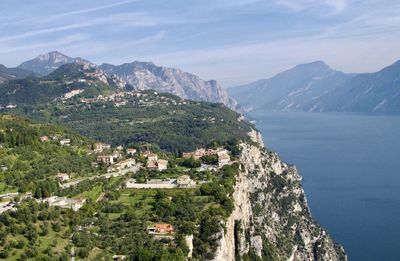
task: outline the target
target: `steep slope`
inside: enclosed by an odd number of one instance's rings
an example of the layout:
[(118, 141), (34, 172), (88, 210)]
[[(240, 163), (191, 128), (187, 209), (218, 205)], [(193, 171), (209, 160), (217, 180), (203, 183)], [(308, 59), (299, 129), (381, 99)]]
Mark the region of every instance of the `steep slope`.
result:
[(307, 203), (304, 191), (301, 186), (301, 178), (294, 166), (289, 166), (281, 161), (276, 154), (265, 150), (260, 147), (243, 143), (240, 161), (241, 165), (239, 174), (236, 179), (235, 191), (233, 195), (235, 209), (226, 222), (226, 228), (222, 234), (219, 246), (214, 260), (306, 260), (347, 260), (346, 254), (341, 246), (335, 243), (325, 230), (320, 227), (312, 218)]
[(72, 58), (61, 53), (57, 51), (53, 51), (48, 53), (42, 54), (35, 58), (31, 60), (24, 62), (17, 67), (18, 68), (33, 72), (40, 75), (47, 75), (55, 70), (61, 66), (70, 63), (86, 63), (90, 64), (91, 63), (81, 58)]
[(302, 109), (304, 105), (333, 90), (352, 76), (332, 69), (322, 61), (299, 65), (293, 68), (283, 72), (269, 79), (261, 80), (246, 85), (230, 88), (228, 90), (229, 94), (236, 99), (241, 107), (249, 110), (253, 109), (282, 110), (291, 110)]
[(400, 113), (400, 61), (397, 62), (375, 73), (370, 73), (360, 74), (345, 82), (332, 91), (321, 97), (311, 104), (304, 108), (305, 110), (316, 111), (340, 111), (363, 112), (396, 113)]
[(85, 63), (71, 63), (62, 66), (47, 76), (41, 77), (28, 77), (23, 79), (11, 80), (0, 85), (0, 107), (13, 106), (19, 106), (49, 102), (55, 99), (67, 99), (77, 95), (89, 97), (104, 93), (105, 94), (117, 91), (126, 87), (125, 83), (116, 78), (109, 78), (100, 70), (95, 67)]
[(1, 64), (0, 65), (0, 84), (5, 81), (10, 80), (22, 78), (24, 78), (28, 76), (33, 74), (32, 72), (24, 70), (25, 69), (15, 68), (8, 68), (5, 66)]
[(177, 69), (158, 66), (150, 62), (142, 62), (136, 61), (131, 63), (127, 63), (117, 66), (109, 64), (103, 64), (99, 67), (110, 76), (112, 75), (116, 75), (137, 89), (142, 90), (152, 89), (157, 91), (171, 93), (180, 96), (181, 98), (202, 101), (222, 103), (231, 108), (235, 107), (235, 101), (229, 98), (225, 90), (214, 80), (209, 81), (205, 81), (195, 75)]

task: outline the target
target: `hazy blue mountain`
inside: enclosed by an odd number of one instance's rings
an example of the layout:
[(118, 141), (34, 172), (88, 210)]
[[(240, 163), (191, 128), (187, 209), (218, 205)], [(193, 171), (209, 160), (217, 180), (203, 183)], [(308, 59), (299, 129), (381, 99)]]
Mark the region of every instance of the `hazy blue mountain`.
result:
[(250, 84), (234, 87), (228, 89), (229, 94), (236, 99), (241, 107), (248, 110), (266, 109), (271, 110), (297, 110), (301, 109), (307, 104), (333, 90), (338, 86), (352, 77), (352, 75), (331, 69), (328, 65), (321, 61), (317, 61), (311, 63), (299, 65), (293, 68), (280, 73), (273, 77), (268, 79), (259, 80)]
[(57, 51), (53, 51), (48, 53), (42, 54), (35, 58), (31, 60), (24, 62), (17, 67), (18, 68), (33, 72), (37, 74), (43, 75), (47, 75), (55, 70), (61, 66), (65, 64), (72, 63), (91, 63), (81, 58), (72, 58), (61, 53)]
[(177, 69), (158, 66), (150, 62), (144, 62), (134, 61), (136, 62), (122, 64), (117, 66), (109, 64), (103, 64), (99, 66), (104, 72), (110, 76), (115, 75), (130, 84), (136, 89), (142, 90), (151, 89), (161, 92), (165, 92), (174, 94), (182, 98), (200, 101), (205, 101), (223, 103), (229, 107), (234, 107), (236, 102), (228, 97), (227, 92), (214, 80), (206, 81), (193, 74)]
[(258, 110), (291, 110), (314, 111), (322, 112), (329, 111), (366, 112), (400, 113), (400, 61), (399, 61), (375, 73), (349, 74), (333, 70), (323, 62), (315, 62), (307, 64), (299, 65), (289, 70), (283, 72), (269, 79), (261, 80), (245, 85), (228, 89), (229, 94), (238, 101), (240, 107), (245, 111)]
[(31, 71), (27, 71), (19, 68), (8, 68), (5, 66), (1, 64), (0, 65), (0, 83), (10, 80), (22, 78), (26, 77), (33, 74)]
[(339, 111), (362, 112), (398, 113), (400, 113), (400, 61), (397, 62), (375, 73), (365, 73), (357, 75), (340, 85), (332, 91), (321, 97), (315, 102), (304, 108), (305, 110), (314, 111)]

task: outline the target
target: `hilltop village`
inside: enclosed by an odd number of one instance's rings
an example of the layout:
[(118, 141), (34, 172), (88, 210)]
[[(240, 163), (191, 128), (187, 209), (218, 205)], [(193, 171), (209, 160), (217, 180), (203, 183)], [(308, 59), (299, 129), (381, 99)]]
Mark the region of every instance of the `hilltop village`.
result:
[[(4, 238), (5, 248), (0, 249), (0, 258), (9, 256), (12, 250), (16, 256), (25, 257), (33, 255), (27, 247), (32, 240), (38, 245), (35, 249), (42, 249), (44, 243), (59, 237), (61, 233), (73, 239), (72, 245), (66, 240), (57, 240), (56, 247), (59, 251), (52, 254), (84, 258), (93, 255), (93, 248), (79, 243), (77, 238), (86, 235), (93, 242), (97, 242), (97, 229), (101, 229), (98, 214), (103, 212), (112, 215), (113, 222), (118, 222), (127, 215), (129, 209), (134, 209), (145, 228), (140, 233), (145, 233), (165, 247), (172, 247), (183, 240), (188, 249), (184, 256), (191, 257), (195, 250), (193, 246), (194, 228), (203, 219), (198, 216), (201, 212), (215, 211), (219, 205), (229, 213), (232, 206), (226, 193), (220, 194), (226, 187), (231, 189), (232, 179), (236, 172), (235, 156), (225, 147), (201, 148), (178, 155), (160, 150), (156, 144), (139, 144), (135, 146), (112, 145), (107, 143), (83, 141), (75, 136), (62, 133), (47, 133), (30, 142), (37, 148), (76, 155), (85, 161), (82, 173), (72, 167), (70, 171), (59, 171), (51, 177), (24, 191), (20, 189), (16, 190), (9, 185), (7, 190), (0, 193), (0, 223), (5, 222), (4, 217), (17, 218), (30, 206), (36, 206), (39, 216), (43, 208), (58, 215), (51, 223), (40, 217), (32, 229), (38, 233), (37, 239), (32, 239), (23, 232), (14, 236), (10, 234)], [(88, 214), (89, 209), (97, 209), (90, 223), (81, 223), (72, 230), (67, 230), (69, 225), (57, 217), (61, 213), (72, 217), (75, 212), (79, 216)], [(198, 204), (190, 210), (191, 214), (186, 217), (171, 213), (169, 209), (174, 204), (177, 212), (181, 208), (188, 209), (186, 204)], [(122, 260), (128, 257), (124, 251), (110, 251), (108, 256), (115, 260)], [(16, 149), (3, 141), (0, 152), (11, 153)], [(13, 167), (2, 160), (1, 172), (6, 175)], [(201, 240), (214, 242), (213, 251), (217, 245), (213, 238)], [(18, 242), (22, 246), (18, 249), (13, 242)], [(15, 131), (10, 128), (3, 133)], [(214, 232), (222, 228), (218, 225)], [(69, 169), (71, 163), (67, 163)], [(184, 232), (189, 229), (190, 233)]]

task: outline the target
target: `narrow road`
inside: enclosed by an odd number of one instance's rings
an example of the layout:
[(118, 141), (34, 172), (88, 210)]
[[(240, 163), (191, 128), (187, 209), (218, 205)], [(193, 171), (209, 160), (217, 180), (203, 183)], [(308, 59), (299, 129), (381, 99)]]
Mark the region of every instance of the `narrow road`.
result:
[(83, 181), (87, 180), (91, 180), (104, 177), (104, 178), (108, 179), (112, 177), (119, 177), (124, 175), (130, 172), (136, 173), (140, 168), (142, 164), (138, 164), (134, 166), (129, 168), (114, 172), (107, 173), (105, 174), (88, 177), (84, 178), (80, 178), (73, 181), (68, 182), (60, 185), (61, 188), (64, 189), (78, 184)]

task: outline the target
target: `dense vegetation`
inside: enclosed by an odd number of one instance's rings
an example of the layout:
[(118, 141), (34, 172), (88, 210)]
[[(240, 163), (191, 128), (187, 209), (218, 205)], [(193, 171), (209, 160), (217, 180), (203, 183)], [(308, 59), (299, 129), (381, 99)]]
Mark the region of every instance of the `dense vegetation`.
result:
[[(25, 192), (29, 191), (36, 192), (38, 197), (45, 197), (58, 190), (58, 186), (53, 177), (58, 173), (70, 173), (76, 176), (80, 176), (89, 175), (95, 171), (91, 166), (91, 162), (93, 158), (87, 155), (87, 151), (90, 147), (90, 140), (82, 137), (70, 131), (52, 125), (35, 123), (14, 116), (6, 115), (0, 115), (0, 165), (1, 169), (0, 174), (0, 193), (8, 192), (16, 190), (20, 192)], [(61, 146), (58, 141), (63, 138), (71, 139), (71, 146)], [(48, 136), (49, 141), (43, 142), (39, 141), (41, 136)]]
[(82, 134), (97, 140), (118, 144), (155, 143), (163, 149), (177, 153), (192, 150), (198, 147), (206, 147), (218, 144), (235, 144), (239, 139), (248, 140), (247, 132), (250, 131), (250, 126), (247, 122), (238, 120), (239, 115), (220, 104), (187, 101), (168, 94), (158, 94), (151, 91), (136, 92), (139, 96), (134, 95), (122, 98), (126, 103), (120, 106), (116, 106), (117, 101), (97, 101), (89, 104), (81, 102), (80, 97), (75, 97), (67, 102), (20, 109), (19, 112), (35, 119), (65, 125)]

